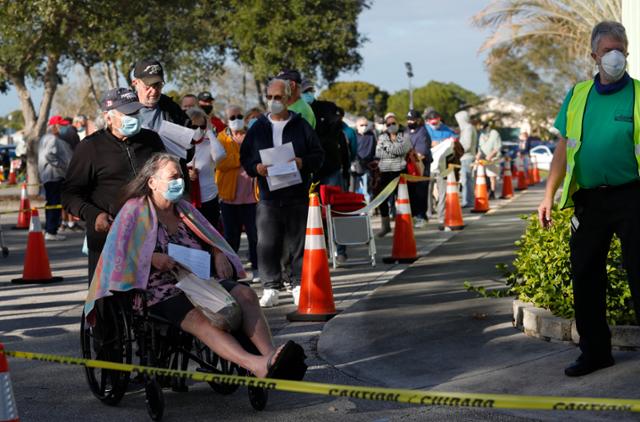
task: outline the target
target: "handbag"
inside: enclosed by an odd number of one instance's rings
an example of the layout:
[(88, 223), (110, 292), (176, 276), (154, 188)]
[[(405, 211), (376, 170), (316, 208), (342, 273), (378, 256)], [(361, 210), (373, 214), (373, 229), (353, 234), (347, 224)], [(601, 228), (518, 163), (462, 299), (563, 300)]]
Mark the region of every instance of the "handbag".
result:
[(208, 279), (199, 278), (189, 271), (180, 268), (177, 275), (178, 282), (175, 286), (183, 291), (192, 304), (204, 314), (214, 326), (223, 330), (230, 332), (235, 331), (240, 328), (242, 321), (242, 313), (240, 307), (233, 297), (218, 281), (212, 278)]

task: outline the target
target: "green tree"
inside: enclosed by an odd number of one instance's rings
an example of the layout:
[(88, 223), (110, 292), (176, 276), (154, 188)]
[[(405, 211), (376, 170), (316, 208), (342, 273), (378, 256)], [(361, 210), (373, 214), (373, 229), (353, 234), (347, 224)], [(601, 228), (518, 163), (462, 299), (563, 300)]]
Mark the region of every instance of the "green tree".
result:
[(307, 78), (332, 83), (342, 71), (355, 71), (361, 66), (362, 58), (357, 50), (366, 39), (357, 30), (357, 18), (363, 9), (369, 7), (369, 0), (336, 1), (332, 0), (292, 0), (284, 2), (279, 0), (231, 0), (226, 2), (224, 14), (228, 16), (226, 24), (217, 30), (227, 31), (232, 54), (237, 63), (243, 65), (254, 75), (258, 92), (262, 94), (261, 82), (274, 75), (284, 68), (295, 68), (302, 72)]
[(355, 82), (337, 82), (332, 84), (325, 90), (320, 93), (319, 99), (324, 100), (333, 101), (347, 112), (360, 116), (364, 116), (372, 120), (376, 115), (380, 116), (384, 114), (387, 108), (387, 101), (389, 94), (375, 85), (365, 82), (353, 81)]
[(591, 77), (593, 63), (589, 56), (590, 50), (590, 34), (594, 25), (603, 20), (621, 20), (621, 0), (596, 0), (588, 2), (580, 0), (494, 0), (483, 10), (473, 17), (472, 21), (476, 26), (492, 31), (480, 50), (488, 52), (486, 64), (492, 87), (496, 90), (496, 94), (525, 105), (532, 121), (545, 121), (554, 117), (568, 88), (579, 80)]
[[(477, 104), (481, 101), (478, 95), (454, 83), (447, 83), (432, 81), (423, 86), (415, 89), (413, 93), (414, 101), (414, 108), (421, 112), (427, 107), (431, 107), (440, 113), (447, 124), (455, 124), (454, 114), (465, 104), (469, 105), (473, 105)], [(406, 115), (409, 110), (409, 99), (408, 90), (400, 90), (389, 97), (387, 110), (395, 113), (401, 121), (406, 121)]]

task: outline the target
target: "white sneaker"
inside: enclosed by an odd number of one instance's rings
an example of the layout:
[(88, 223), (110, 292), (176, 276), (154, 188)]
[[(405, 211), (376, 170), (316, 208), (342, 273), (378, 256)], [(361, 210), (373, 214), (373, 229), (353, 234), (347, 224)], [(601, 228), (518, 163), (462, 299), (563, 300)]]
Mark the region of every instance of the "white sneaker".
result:
[(252, 284), (257, 284), (261, 282), (260, 276), (256, 275), (254, 276), (253, 277), (251, 281)]
[(266, 288), (263, 292), (262, 296), (259, 301), (261, 307), (273, 307), (279, 305), (279, 292), (274, 289)]
[(45, 240), (54, 241), (61, 241), (66, 240), (66, 236), (58, 234), (55, 234), (45, 233)]
[(293, 301), (295, 306), (299, 306), (300, 290), (301, 290), (300, 286), (297, 286), (292, 289), (292, 291)]
[(416, 217), (415, 219), (414, 217), (414, 228), (420, 229), (428, 227), (427, 226), (427, 220), (420, 218)]

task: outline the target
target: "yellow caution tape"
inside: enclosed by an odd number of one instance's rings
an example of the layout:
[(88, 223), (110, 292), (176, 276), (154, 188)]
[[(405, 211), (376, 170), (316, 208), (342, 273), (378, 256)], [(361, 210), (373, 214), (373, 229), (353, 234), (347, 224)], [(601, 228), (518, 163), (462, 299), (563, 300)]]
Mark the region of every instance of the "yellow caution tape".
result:
[(352, 398), (376, 401), (388, 401), (429, 406), (433, 405), (442, 406), (504, 409), (601, 411), (640, 412), (640, 399), (623, 399), (547, 396), (524, 396), (501, 394), (486, 394), (451, 392), (442, 392), (329, 384), (301, 381), (293, 381), (232, 375), (226, 375), (166, 369), (130, 364), (117, 363), (88, 359), (37, 353), (4, 350), (4, 354), (11, 357), (57, 363), (152, 375), (176, 377), (199, 381), (229, 384), (300, 393)]
[(62, 209), (62, 204), (57, 204), (59, 205), (52, 205), (37, 207), (33, 207), (26, 209), (20, 209), (0, 212), (0, 215), (7, 214), (22, 213), (37, 209), (41, 210), (43, 209), (45, 210)]
[[(0, 182), (0, 189), (15, 188), (21, 188), (23, 184), (22, 182), (17, 182), (16, 184), (12, 184), (4, 183)], [(33, 183), (35, 184), (26, 184), (26, 186), (40, 186), (43, 184), (37, 184)]]

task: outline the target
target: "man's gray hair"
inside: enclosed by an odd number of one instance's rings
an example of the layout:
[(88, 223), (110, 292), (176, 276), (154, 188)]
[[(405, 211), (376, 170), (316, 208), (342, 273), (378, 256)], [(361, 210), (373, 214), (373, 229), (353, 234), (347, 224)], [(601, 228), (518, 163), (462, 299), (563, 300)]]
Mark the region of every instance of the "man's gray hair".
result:
[(241, 112), (243, 112), (243, 108), (238, 105), (232, 104), (225, 106), (225, 114), (227, 114), (232, 111), (234, 110), (238, 110)]
[(204, 119), (206, 121), (208, 117), (206, 113), (199, 107), (192, 107), (188, 109), (185, 112), (189, 118), (192, 122), (194, 118), (200, 117)]
[(275, 78), (271, 80), (270, 80), (267, 86), (267, 88), (271, 87), (273, 84), (278, 83), (282, 83), (284, 86), (284, 93), (289, 99), (291, 96), (291, 87), (289, 81), (287, 80)]
[(595, 25), (592, 31), (591, 38), (591, 46), (592, 52), (596, 52), (600, 41), (604, 36), (608, 36), (625, 43), (625, 49), (628, 45), (628, 40), (625, 28), (621, 23), (614, 21), (602, 21)]
[(73, 123), (86, 123), (88, 117), (82, 114), (77, 114), (73, 119)]

